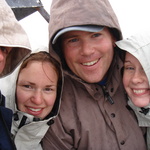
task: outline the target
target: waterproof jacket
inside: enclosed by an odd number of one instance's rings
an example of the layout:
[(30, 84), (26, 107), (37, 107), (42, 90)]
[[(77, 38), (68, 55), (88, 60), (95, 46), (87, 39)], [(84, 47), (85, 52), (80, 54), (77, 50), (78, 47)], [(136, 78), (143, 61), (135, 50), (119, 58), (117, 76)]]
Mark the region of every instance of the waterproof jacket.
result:
[[(7, 89), (6, 94), (7, 101), (11, 101), (12, 109), (14, 113), (13, 117), (11, 133), (13, 134), (14, 139), (17, 150), (42, 150), (41, 144), (41, 140), (47, 131), (50, 125), (53, 124), (53, 117), (54, 119), (57, 115), (59, 110), (60, 105), (60, 101), (61, 95), (63, 78), (57, 83), (61, 86), (58, 86), (57, 93), (57, 97), (52, 110), (49, 114), (44, 120), (40, 120), (39, 118), (35, 118), (35, 117), (29, 114), (19, 111), (16, 106), (15, 92), (16, 90), (16, 81), (18, 76), (19, 68), (19, 66), (16, 70), (15, 74), (13, 75), (11, 79), (12, 81), (10, 84), (11, 88)], [(55, 59), (59, 58), (51, 54)], [(61, 71), (62, 70), (61, 68), (61, 64), (60, 67)]]
[[(58, 117), (54, 120), (54, 124), (50, 126), (49, 130), (43, 139), (43, 146), (44, 150), (50, 150), (48, 149), (59, 150), (74, 150), (72, 149), (85, 150), (145, 150), (146, 148), (144, 139), (136, 121), (130, 113), (128, 109), (126, 108), (127, 104), (126, 99), (124, 93), (122, 82), (122, 78), (120, 74), (120, 70), (122, 67), (122, 62), (119, 57), (116, 49), (115, 51), (114, 60), (112, 63), (108, 73), (108, 77), (106, 83), (102, 85), (91, 83), (90, 84), (85, 82), (81, 79), (77, 77), (66, 68), (64, 66), (65, 76), (64, 85), (62, 97), (62, 101)], [(109, 27), (116, 38), (117, 39), (121, 39), (121, 34), (119, 25), (116, 17), (108, 1), (106, 0), (53, 0), (51, 7), (51, 16), (49, 28), (50, 36), (50, 41), (49, 46), (50, 54), (54, 49), (61, 59), (63, 65), (63, 55), (61, 55), (61, 45), (59, 45), (59, 38), (55, 45), (51, 44), (54, 37), (57, 32), (63, 28), (71, 26), (80, 25), (101, 25)]]
[[(135, 35), (121, 41), (117, 42), (116, 43), (119, 48), (126, 51), (130, 53), (135, 57), (138, 59), (142, 66), (145, 72), (149, 82), (149, 86), (150, 84), (150, 33), (141, 32), (141, 33)], [(133, 104), (130, 98), (128, 103), (133, 110), (134, 110), (137, 117), (139, 126), (144, 127), (148, 127), (147, 132), (147, 140), (148, 150), (150, 150), (150, 111), (142, 111), (144, 109), (142, 109), (138, 107)], [(145, 108), (150, 108), (150, 103), (147, 107), (146, 105)], [(142, 112), (144, 113), (141, 113)]]
[[(5, 47), (11, 47), (13, 48), (9, 54), (8, 54), (5, 67), (3, 71), (0, 75), (0, 77), (3, 77), (11, 73), (20, 62), (25, 57), (30, 53), (30, 44), (27, 35), (16, 19), (14, 14), (10, 7), (8, 5), (5, 0), (0, 0), (0, 46)], [(5, 107), (5, 98), (0, 92), (0, 149), (3, 150), (8, 149), (6, 150), (11, 150), (15, 149), (15, 147), (13, 141), (12, 141), (10, 132), (12, 120), (12, 116), (13, 114), (11, 110)], [(5, 83), (2, 83), (1, 81), (4, 79), (1, 79), (0, 83), (0, 91), (4, 86), (5, 88)]]

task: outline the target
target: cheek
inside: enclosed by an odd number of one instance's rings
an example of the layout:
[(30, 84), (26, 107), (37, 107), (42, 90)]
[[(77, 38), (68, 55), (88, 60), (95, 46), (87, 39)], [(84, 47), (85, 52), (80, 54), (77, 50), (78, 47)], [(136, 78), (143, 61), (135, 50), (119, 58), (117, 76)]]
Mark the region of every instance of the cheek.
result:
[(129, 83), (129, 78), (124, 72), (123, 78), (123, 82), (125, 89), (128, 87)]
[(0, 62), (0, 74), (2, 72), (5, 66), (6, 60), (4, 58), (4, 60)]
[(54, 95), (47, 96), (45, 97), (45, 101), (47, 106), (53, 106), (55, 102), (56, 98), (56, 94), (52, 94)]
[[(73, 52), (73, 50), (71, 54), (71, 50), (65, 49), (64, 52), (64, 56), (66, 60), (68, 60), (73, 59), (72, 56), (74, 56)], [(68, 59), (66, 59), (66, 58), (67, 58)]]
[(16, 92), (17, 104), (21, 104), (25, 102), (28, 98), (28, 94), (19, 89), (17, 89)]

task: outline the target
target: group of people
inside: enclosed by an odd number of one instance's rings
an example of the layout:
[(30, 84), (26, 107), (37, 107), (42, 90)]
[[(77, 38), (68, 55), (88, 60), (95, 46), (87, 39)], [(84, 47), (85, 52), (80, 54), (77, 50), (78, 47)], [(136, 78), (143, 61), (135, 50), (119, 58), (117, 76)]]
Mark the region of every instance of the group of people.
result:
[(150, 150), (150, 114), (149, 110), (150, 106), (150, 63), (149, 59), (150, 53), (150, 33), (140, 33), (132, 36), (126, 39), (123, 39), (121, 30), (116, 16), (108, 0), (53, 0), (51, 5), (50, 14), (48, 51), (41, 47), (35, 52), (31, 49), (29, 41), (26, 34), (16, 19), (11, 9), (4, 0), (0, 0), (0, 15), (1, 19), (0, 24), (1, 36), (0, 47), (0, 59), (1, 83), (5, 83), (5, 76), (8, 75), (12, 78), (9, 86), (0, 85), (1, 90), (6, 92), (4, 96), (1, 93), (0, 114), (0, 149), (5, 150), (27, 150), (31, 149), (34, 150), (76, 150), (138, 150)]

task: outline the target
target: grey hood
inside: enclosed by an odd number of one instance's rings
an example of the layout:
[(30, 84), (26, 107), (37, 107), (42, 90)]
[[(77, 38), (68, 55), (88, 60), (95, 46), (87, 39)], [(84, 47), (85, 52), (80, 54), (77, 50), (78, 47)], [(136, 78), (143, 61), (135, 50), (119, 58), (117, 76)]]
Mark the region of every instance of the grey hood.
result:
[(21, 61), (22, 59), (30, 53), (30, 44), (27, 35), (24, 30), (16, 19), (14, 14), (10, 7), (6, 2), (5, 0), (0, 0), (0, 46), (9, 47), (13, 47), (7, 58), (5, 67), (0, 77), (5, 76), (13, 71), (16, 67)]
[[(62, 60), (63, 55), (61, 53), (60, 43), (58, 42), (57, 41), (55, 45), (52, 45), (52, 41), (54, 37), (61, 29), (73, 26), (82, 25), (93, 25), (104, 26), (109, 27), (116, 38), (118, 40), (122, 39), (122, 36), (119, 24), (116, 16), (108, 0), (81, 0), (53, 0), (51, 5), (50, 14), (51, 14), (49, 26), (49, 39), (50, 37), (49, 44), (49, 50), (50, 52), (54, 49)], [(63, 60), (62, 63), (63, 65)]]

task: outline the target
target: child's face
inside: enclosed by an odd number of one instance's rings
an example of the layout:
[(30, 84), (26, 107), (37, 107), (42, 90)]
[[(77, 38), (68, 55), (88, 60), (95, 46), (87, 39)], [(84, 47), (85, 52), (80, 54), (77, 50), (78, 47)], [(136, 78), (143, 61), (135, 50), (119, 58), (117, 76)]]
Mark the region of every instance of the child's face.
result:
[(132, 55), (128, 53), (126, 53), (125, 61), (124, 65), (124, 69), (123, 82), (125, 89), (128, 95), (132, 101), (136, 106), (141, 107), (147, 106), (150, 102), (150, 92), (148, 80), (146, 75), (139, 61)]
[(16, 94), (17, 98), (17, 105), (19, 110), (27, 113), (40, 118), (43, 119), (50, 113), (52, 109), (55, 102), (56, 97), (57, 93), (57, 85), (58, 77), (55, 70), (53, 68), (52, 64), (47, 62), (41, 63), (43, 62), (32, 61), (25, 67), (27, 68), (22, 69), (20, 73), (18, 78)]

